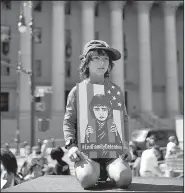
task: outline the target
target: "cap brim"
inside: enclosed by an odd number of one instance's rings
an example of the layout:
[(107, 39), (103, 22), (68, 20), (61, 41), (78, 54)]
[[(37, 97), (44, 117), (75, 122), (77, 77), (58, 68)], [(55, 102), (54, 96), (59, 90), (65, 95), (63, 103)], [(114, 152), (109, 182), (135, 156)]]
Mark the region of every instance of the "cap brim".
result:
[[(120, 59), (121, 57), (121, 53), (117, 50), (113, 48), (101, 47), (95, 47), (97, 48), (93, 48), (89, 49), (87, 53), (86, 54), (90, 51), (94, 50), (98, 50), (99, 49), (107, 51), (109, 56), (111, 57), (112, 61), (115, 61)], [(78, 58), (80, 58), (80, 60), (84, 58), (84, 55), (82, 55)]]
[[(98, 47), (94, 48), (95, 49), (99, 49), (107, 51), (108, 53), (111, 57), (112, 61), (115, 61), (120, 59), (121, 57), (121, 53), (117, 50), (113, 48), (101, 47), (99, 48)], [(91, 49), (88, 51), (93, 50), (94, 49), (92, 49)]]

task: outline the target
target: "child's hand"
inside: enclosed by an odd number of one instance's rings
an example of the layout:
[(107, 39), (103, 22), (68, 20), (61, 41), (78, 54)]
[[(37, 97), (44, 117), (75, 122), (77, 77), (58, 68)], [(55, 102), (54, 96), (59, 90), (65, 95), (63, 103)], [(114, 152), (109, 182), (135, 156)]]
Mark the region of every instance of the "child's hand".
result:
[(85, 155), (81, 152), (79, 151), (78, 147), (74, 147), (76, 146), (72, 147), (71, 147), (68, 152), (68, 156), (71, 162), (77, 162), (81, 160), (85, 160)]
[(132, 159), (131, 153), (130, 153), (129, 149), (124, 149), (123, 152), (122, 156), (121, 154), (120, 156), (122, 160), (130, 162)]
[(111, 127), (110, 132), (111, 132), (115, 133), (116, 137), (118, 135), (118, 131), (115, 123), (113, 123), (113, 125)]
[(90, 133), (91, 135), (94, 131), (92, 127), (93, 126), (88, 126), (85, 132), (85, 134), (88, 140), (90, 136)]

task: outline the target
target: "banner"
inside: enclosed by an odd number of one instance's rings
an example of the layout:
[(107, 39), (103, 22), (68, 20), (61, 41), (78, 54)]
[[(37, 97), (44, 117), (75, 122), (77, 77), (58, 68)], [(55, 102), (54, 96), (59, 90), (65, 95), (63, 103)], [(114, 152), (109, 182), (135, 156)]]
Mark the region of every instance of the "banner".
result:
[(38, 131), (43, 131), (43, 132), (48, 130), (50, 125), (51, 114), (52, 104), (52, 87), (50, 86), (36, 86), (35, 95), (35, 103), (36, 117), (37, 121)]
[(36, 110), (36, 116), (39, 118), (46, 118), (50, 119), (51, 118), (51, 114), (52, 98), (52, 93), (51, 86), (36, 86), (35, 94)]
[(78, 131), (78, 146), (80, 150), (91, 158), (117, 158), (123, 152), (124, 136), (124, 125), (123, 105), (124, 97), (121, 91), (116, 87), (112, 85), (111, 86), (107, 86), (95, 84), (86, 84), (82, 82), (77, 84), (77, 97)]

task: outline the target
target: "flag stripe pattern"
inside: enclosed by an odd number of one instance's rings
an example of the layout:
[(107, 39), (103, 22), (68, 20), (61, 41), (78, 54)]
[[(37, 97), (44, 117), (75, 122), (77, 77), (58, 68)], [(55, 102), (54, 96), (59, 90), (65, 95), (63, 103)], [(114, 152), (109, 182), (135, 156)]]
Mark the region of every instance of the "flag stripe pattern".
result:
[[(78, 93), (80, 101), (79, 106), (79, 117), (80, 133), (80, 142), (83, 143), (85, 138), (85, 130), (88, 123), (87, 114), (88, 116), (88, 107), (87, 94), (84, 93), (87, 93), (87, 89), (86, 84), (80, 84), (78, 85), (79, 89), (78, 88), (79, 92)], [(87, 116), (82, 116), (85, 115)]]

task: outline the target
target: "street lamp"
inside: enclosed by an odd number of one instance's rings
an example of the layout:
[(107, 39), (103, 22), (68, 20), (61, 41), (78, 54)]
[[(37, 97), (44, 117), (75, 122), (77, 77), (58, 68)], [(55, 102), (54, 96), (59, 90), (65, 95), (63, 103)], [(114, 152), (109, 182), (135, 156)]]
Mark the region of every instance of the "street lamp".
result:
[(20, 33), (22, 33), (26, 32), (26, 26), (25, 19), (23, 14), (22, 13), (19, 17), (18, 28)]
[(22, 63), (21, 55), (21, 51), (19, 49), (18, 56), (18, 63), (15, 65), (10, 63), (4, 62), (6, 61), (1, 61), (1, 65), (9, 66), (11, 68), (15, 70), (16, 70), (17, 74), (17, 76), (15, 77), (17, 77), (16, 81), (17, 85), (16, 94), (17, 94), (16, 101), (16, 110), (17, 108), (16, 115), (17, 125), (16, 132), (16, 136), (14, 140), (16, 144), (16, 150), (15, 154), (18, 155), (20, 155), (20, 74), (22, 73), (26, 75), (30, 75), (30, 72), (27, 71), (23, 68)]
[[(31, 20), (28, 25), (30, 29), (31, 41), (31, 71), (30, 75), (31, 91), (31, 141), (31, 147), (33, 147), (35, 143), (35, 97), (35, 77), (34, 60), (34, 35), (33, 16), (33, 12), (32, 1), (27, 1), (29, 2), (24, 2), (24, 6), (28, 6), (26, 5), (29, 4), (31, 11), (32, 14), (30, 15), (32, 16)], [(19, 32), (22, 33), (26, 32), (27, 28), (25, 21), (24, 13), (19, 16), (18, 29), (19, 27)]]
[(15, 154), (18, 155), (20, 155), (20, 75), (22, 67), (21, 52), (20, 50), (18, 53), (18, 62), (16, 67), (17, 77), (17, 88), (16, 92), (17, 96), (16, 98), (17, 102), (16, 106), (17, 104), (17, 113), (16, 111), (17, 118), (16, 116), (17, 120), (17, 124), (16, 135), (15, 141), (16, 145), (16, 150)]

